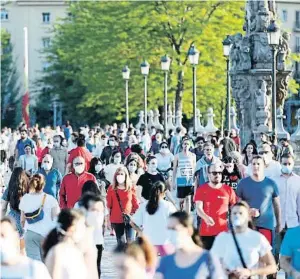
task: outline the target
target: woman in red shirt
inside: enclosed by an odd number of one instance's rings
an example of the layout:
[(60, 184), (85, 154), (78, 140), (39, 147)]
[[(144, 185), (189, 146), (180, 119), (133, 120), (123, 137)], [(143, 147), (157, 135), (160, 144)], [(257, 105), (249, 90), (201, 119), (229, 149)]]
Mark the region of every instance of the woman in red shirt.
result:
[(134, 237), (134, 231), (129, 224), (125, 223), (121, 212), (131, 215), (135, 213), (139, 206), (137, 199), (136, 193), (131, 181), (126, 167), (122, 166), (115, 171), (112, 185), (108, 187), (107, 196), (107, 207), (110, 211), (110, 220), (112, 227), (115, 231), (118, 244), (132, 241)]

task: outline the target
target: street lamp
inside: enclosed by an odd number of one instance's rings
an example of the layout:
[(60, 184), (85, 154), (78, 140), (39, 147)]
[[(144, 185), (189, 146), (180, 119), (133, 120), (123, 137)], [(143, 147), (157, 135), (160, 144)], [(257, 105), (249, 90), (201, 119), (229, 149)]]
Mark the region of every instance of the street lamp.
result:
[(168, 72), (170, 68), (171, 59), (166, 55), (164, 55), (161, 59), (161, 68), (164, 72), (164, 130), (165, 138), (167, 138), (167, 100), (167, 89), (168, 83), (167, 85), (168, 77)]
[(198, 65), (199, 59), (199, 51), (195, 48), (194, 43), (190, 48), (188, 52), (188, 57), (193, 69), (193, 131), (196, 132), (196, 66)]
[(128, 97), (128, 83), (130, 76), (130, 70), (127, 65), (122, 70), (122, 74), (123, 78), (125, 81), (125, 100), (126, 116), (126, 122), (127, 130), (129, 127), (129, 114)]
[(231, 128), (230, 117), (230, 108), (231, 104), (230, 87), (230, 73), (229, 75), (230, 67), (230, 61), (229, 57), (230, 51), (232, 44), (232, 42), (229, 35), (227, 35), (227, 36), (222, 43), (223, 43), (223, 54), (226, 59), (227, 65), (227, 98), (226, 115), (226, 119), (227, 129), (229, 132)]
[(141, 72), (144, 76), (144, 107), (145, 125), (146, 130), (147, 128), (147, 78), (149, 73), (149, 69), (150, 67), (149, 63), (145, 60), (141, 65)]
[(272, 50), (272, 124), (273, 132), (275, 135), (277, 134), (276, 119), (277, 118), (276, 113), (276, 90), (277, 92), (276, 85), (276, 66), (277, 48), (279, 44), (280, 36), (280, 30), (278, 26), (275, 21), (276, 20), (271, 20), (271, 22), (267, 29), (268, 39), (269, 44)]

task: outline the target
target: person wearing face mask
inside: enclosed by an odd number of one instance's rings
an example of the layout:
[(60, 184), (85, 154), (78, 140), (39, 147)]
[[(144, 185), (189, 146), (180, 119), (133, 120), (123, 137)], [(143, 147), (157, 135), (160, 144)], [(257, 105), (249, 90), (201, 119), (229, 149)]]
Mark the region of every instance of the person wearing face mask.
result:
[(90, 192), (86, 192), (81, 198), (79, 202), (79, 208), (85, 212), (86, 222), (87, 226), (92, 229), (94, 244), (97, 249), (97, 266), (99, 278), (101, 277), (101, 263), (104, 240), (105, 216), (109, 215), (106, 209), (105, 202), (101, 196), (95, 194)]
[(140, 167), (139, 164), (139, 160), (138, 162), (137, 158), (132, 158), (128, 160), (126, 160), (126, 166), (128, 170), (129, 174), (131, 180), (133, 185), (136, 186), (137, 184), (137, 182), (140, 176), (139, 171)]
[(245, 166), (249, 166), (247, 165), (251, 164), (253, 156), (258, 154), (256, 147), (253, 142), (249, 142), (245, 147), (243, 151), (242, 150), (243, 158), (243, 163)]
[(71, 135), (71, 136), (68, 140), (68, 146), (67, 151), (69, 152), (77, 147), (77, 144), (76, 143), (79, 136), (77, 132), (73, 132)]
[(104, 148), (105, 147), (107, 146), (107, 138), (105, 134), (102, 134), (100, 139), (99, 142), (96, 143), (96, 147), (93, 151), (93, 153), (92, 153), (94, 157), (99, 157), (99, 159), (101, 155)]
[(126, 167), (122, 166), (117, 169), (114, 176), (112, 184), (108, 189), (107, 194), (107, 207), (110, 212), (110, 220), (112, 227), (116, 233), (116, 237), (118, 244), (123, 243), (129, 242), (133, 241), (134, 236), (134, 232), (129, 223), (123, 218), (123, 214), (133, 215), (139, 207), (137, 199), (135, 188), (133, 187)]
[(253, 157), (252, 164), (252, 175), (241, 180), (238, 185), (236, 192), (239, 198), (247, 202), (251, 208), (251, 213), (254, 218), (254, 222), (256, 229), (264, 235), (272, 246), (273, 243), (273, 239), (275, 224), (275, 217), (276, 219), (276, 233), (280, 232), (282, 228), (281, 221), (281, 214), (278, 185), (275, 181), (265, 176), (264, 171), (265, 166), (263, 157), (257, 155)]
[(157, 249), (161, 256), (164, 256), (173, 252), (173, 248), (171, 242), (170, 236), (166, 226), (167, 221), (169, 216), (177, 210), (174, 205), (168, 201), (164, 200), (166, 189), (165, 183), (159, 181), (155, 183), (150, 192), (150, 197), (148, 203), (143, 203), (137, 211), (132, 218), (132, 221), (138, 226), (143, 228), (143, 233)]
[(48, 194), (53, 196), (54, 198), (58, 199), (60, 186), (62, 180), (62, 176), (60, 172), (57, 169), (53, 168), (53, 159), (51, 155), (48, 154), (43, 158), (41, 167), (38, 172), (44, 176), (46, 181), (46, 184), (44, 188), (44, 192)]
[(31, 259), (25, 256), (20, 253), (18, 233), (13, 222), (10, 218), (2, 218), (1, 221), (0, 251), (1, 265), (1, 278), (10, 279), (16, 278), (23, 279), (51, 279), (50, 275), (46, 267), (42, 262)]
[(281, 175), (273, 178), (276, 183), (277, 183), (279, 191), (279, 196), (281, 208), (281, 228), (282, 230), (278, 236), (278, 242), (276, 246), (277, 250), (277, 256), (279, 253), (279, 248), (282, 241), (283, 240), (287, 230), (290, 228), (296, 227), (300, 225), (300, 177), (292, 171), (295, 163), (294, 158), (291, 154), (283, 154), (281, 158)]
[(155, 136), (155, 140), (152, 143), (150, 150), (150, 152), (154, 155), (158, 153), (159, 153), (160, 149), (160, 145), (162, 141), (162, 134), (159, 132), (157, 132)]
[(68, 157), (68, 153), (66, 148), (62, 146), (62, 142), (63, 138), (61, 136), (57, 135), (53, 137), (53, 148), (49, 150), (49, 153), (53, 159), (53, 168), (58, 170), (61, 174), (62, 175), (64, 175), (66, 172)]
[(51, 137), (47, 139), (47, 143), (45, 148), (43, 150), (41, 154), (42, 159), (47, 153), (48, 155), (50, 151), (53, 147), (53, 137), (52, 139)]
[[(125, 159), (132, 151), (131, 147), (136, 144), (138, 144), (138, 141), (135, 135), (130, 135), (127, 143), (127, 147), (124, 151), (123, 154), (124, 152)], [(121, 144), (120, 142), (120, 146), (121, 148)]]
[(93, 156), (92, 155), (85, 146), (85, 139), (83, 135), (80, 135), (77, 140), (77, 148), (74, 149), (70, 151), (68, 161), (66, 174), (67, 173), (71, 170), (71, 168), (74, 158), (79, 156), (85, 159), (85, 171), (88, 171), (90, 166), (90, 162)]
[(177, 189), (177, 197), (180, 203), (180, 208), (185, 210), (189, 213), (191, 210), (191, 196), (193, 193), (194, 174), (196, 165), (196, 155), (189, 151), (190, 146), (190, 142), (189, 138), (183, 138), (181, 145), (182, 147), (182, 151), (175, 155), (174, 159), (173, 168), (173, 189)]
[(75, 204), (79, 199), (81, 195), (82, 186), (86, 181), (91, 180), (97, 183), (96, 179), (94, 175), (85, 171), (85, 162), (84, 158), (79, 156), (79, 157), (74, 158), (72, 171), (63, 177), (59, 193), (59, 200), (61, 209), (68, 208), (73, 208)]
[(192, 151), (196, 156), (196, 162), (200, 160), (204, 155), (204, 148), (205, 140), (202, 136), (198, 136), (195, 141), (195, 147)]
[[(279, 176), (281, 173), (281, 167), (279, 162), (274, 160), (273, 159), (273, 154), (271, 148), (271, 147), (268, 143), (264, 143), (258, 148), (259, 150), (258, 154), (262, 156), (264, 160), (265, 166), (264, 172), (265, 176), (269, 178), (273, 178)], [(247, 173), (250, 177), (252, 174), (252, 164), (250, 164), (247, 169)]]
[(161, 142), (160, 146), (160, 152), (154, 155), (156, 156), (158, 163), (158, 167), (157, 165), (158, 170), (164, 172), (171, 168), (173, 163), (174, 157), (174, 156), (170, 151), (166, 142)]
[(184, 211), (179, 211), (170, 215), (167, 226), (172, 236), (173, 241), (176, 250), (175, 253), (161, 258), (159, 265), (156, 271), (155, 278), (158, 279), (171, 279), (194, 278), (201, 278), (222, 279), (227, 278), (222, 269), (220, 261), (211, 253), (202, 248), (202, 244), (199, 236), (193, 226), (193, 219), (189, 214)]
[[(215, 256), (219, 258), (222, 263), (223, 267), (227, 272), (229, 278), (248, 278), (257, 279), (263, 276), (274, 274), (277, 269), (271, 246), (263, 235), (253, 229), (253, 225), (251, 219), (249, 206), (246, 202), (242, 201), (237, 203), (232, 207), (230, 216), (231, 224), (231, 231), (220, 233), (216, 238), (211, 251)], [(238, 249), (240, 249), (240, 256), (238, 250)]]
[(242, 175), (238, 168), (238, 167), (234, 159), (230, 156), (227, 157), (223, 160), (225, 167), (223, 171), (222, 178), (222, 183), (223, 183), (229, 186), (234, 190), (236, 190), (238, 182), (242, 179)]
[(104, 169), (104, 165), (100, 158), (96, 157), (95, 157), (91, 160), (90, 167), (90, 168), (88, 172), (94, 175), (97, 181), (98, 186), (101, 188), (101, 192), (103, 192), (102, 189), (103, 189), (105, 193), (110, 183), (105, 177)]
[(123, 164), (121, 163), (122, 159), (122, 156), (120, 151), (116, 150), (112, 152), (111, 163), (104, 167), (105, 178), (111, 183), (113, 182), (113, 179), (116, 169), (122, 166)]
[(20, 156), (19, 159), (19, 165), (27, 174), (30, 178), (30, 176), (38, 171), (38, 159), (36, 155), (32, 154), (32, 149), (30, 145), (25, 145), (24, 150), (25, 150), (25, 154)]
[(280, 145), (277, 154), (277, 160), (280, 161), (281, 157), (285, 154), (290, 154), (294, 156), (293, 148), (289, 141), (290, 141), (290, 136), (288, 133), (287, 136), (285, 138), (281, 138), (280, 141)]
[[(41, 245), (42, 242), (51, 229), (55, 226), (54, 221), (59, 211), (59, 206), (57, 201), (54, 197), (43, 192), (45, 184), (45, 180), (43, 175), (39, 174), (35, 174), (31, 179), (29, 183), (29, 193), (24, 195), (20, 200), (19, 209), (21, 212), (21, 223), (25, 231), (25, 248), (27, 256), (33, 259), (41, 261), (43, 260)], [(37, 210), (42, 210), (43, 214), (41, 216), (41, 212), (38, 214), (39, 218), (34, 219), (30, 217), (33, 215), (35, 216)]]
[(89, 270), (85, 261), (84, 256), (78, 245), (85, 238), (86, 232), (85, 219), (83, 213), (74, 209), (63, 209), (58, 216), (56, 227), (50, 232), (44, 242), (43, 247), (45, 258), (45, 263), (53, 279), (84, 279), (91, 278), (90, 275), (91, 270)]
[(118, 145), (118, 140), (117, 136), (113, 135), (110, 135), (109, 138), (108, 142), (108, 146), (104, 147), (101, 155), (100, 158), (106, 165), (108, 165), (111, 158), (112, 154), (114, 151), (118, 151), (121, 152), (121, 151)]
[(199, 233), (205, 248), (210, 250), (215, 239), (218, 234), (228, 229), (227, 222), (227, 216), (229, 207), (236, 203), (237, 198), (235, 193), (231, 187), (227, 185), (222, 183), (222, 175), (224, 168), (222, 164), (214, 164), (208, 167), (209, 177), (209, 182), (197, 188), (194, 199), (196, 204), (197, 215), (202, 219), (200, 226)]

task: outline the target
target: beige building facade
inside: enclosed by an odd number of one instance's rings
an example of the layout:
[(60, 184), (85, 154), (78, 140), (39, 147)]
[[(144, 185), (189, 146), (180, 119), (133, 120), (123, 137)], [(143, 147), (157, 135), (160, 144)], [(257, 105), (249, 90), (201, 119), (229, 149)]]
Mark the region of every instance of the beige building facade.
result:
[[(41, 51), (51, 43), (52, 34), (50, 32), (56, 20), (67, 16), (67, 8), (68, 6), (65, 1), (45, 0), (32, 1), (34, 0), (21, 1), (20, 0), (7, 2), (3, 1), (1, 3), (1, 27), (7, 30), (11, 35), (11, 41), (13, 45), (14, 58), (16, 62), (16, 66), (20, 77), (20, 84), (23, 85), (24, 77), (24, 27), (27, 27), (28, 31), (28, 54), (29, 80), (30, 102), (31, 104), (35, 104), (37, 87), (36, 87), (35, 82), (39, 77), (44, 69), (48, 66)], [(24, 93), (24, 86), (21, 86), (21, 90), (20, 95)]]

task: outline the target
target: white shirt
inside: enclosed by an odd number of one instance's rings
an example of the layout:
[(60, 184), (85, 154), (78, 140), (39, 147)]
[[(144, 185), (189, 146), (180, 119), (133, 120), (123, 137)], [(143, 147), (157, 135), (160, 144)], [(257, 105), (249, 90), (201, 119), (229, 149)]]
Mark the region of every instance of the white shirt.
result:
[(30, 259), (30, 258), (24, 256), (20, 262), (20, 263), (11, 266), (5, 265), (1, 265), (1, 278), (6, 279), (42, 279), (40, 278), (47, 279), (51, 279), (50, 275), (46, 267), (42, 262)]
[[(269, 167), (265, 167), (264, 173), (266, 177), (273, 179), (275, 177), (277, 177), (281, 175), (281, 167), (280, 163), (274, 160), (272, 160), (268, 166)], [(251, 176), (253, 175), (252, 168), (252, 164), (249, 164), (246, 170), (246, 172), (247, 176)]]
[(300, 176), (293, 173), (289, 176), (285, 176), (281, 174), (281, 175), (273, 178), (276, 183), (277, 183), (279, 191), (280, 204), (281, 212), (281, 228), (284, 228), (286, 226), (289, 228), (295, 227), (300, 225)]
[(113, 181), (114, 175), (116, 171), (119, 167), (123, 166), (122, 164), (118, 164), (110, 163), (112, 164), (108, 164), (104, 169), (105, 177), (111, 184)]
[[(250, 269), (257, 268), (259, 263), (259, 259), (267, 254), (272, 248), (266, 238), (260, 233), (256, 231), (252, 230), (248, 228), (245, 232), (241, 233), (236, 233), (237, 241), (240, 247), (246, 266)], [(232, 271), (238, 268), (243, 268), (233, 237), (231, 232), (222, 232), (217, 236), (215, 240), (212, 248), (210, 252), (220, 259), (223, 264), (224, 268)], [(253, 278), (259, 278), (254, 276)]]
[[(39, 234), (45, 237), (49, 232), (51, 230), (55, 227), (55, 223), (52, 219), (51, 212), (53, 208), (59, 208), (58, 202), (53, 196), (46, 194), (46, 197), (43, 209), (44, 211), (44, 215), (43, 219), (37, 222), (32, 224), (28, 224), (26, 220), (25, 225), (25, 230), (29, 230)], [(20, 199), (19, 209), (25, 213), (30, 213), (40, 208), (45, 193), (42, 192), (37, 194), (35, 193), (26, 194)]]
[(176, 211), (176, 209), (173, 204), (169, 202), (164, 200), (160, 200), (158, 208), (156, 212), (152, 216), (147, 212), (146, 207), (147, 203), (143, 203), (137, 211), (132, 218), (134, 223), (138, 225), (143, 227), (143, 233), (149, 238), (150, 242), (154, 245), (162, 245), (171, 243), (171, 236), (167, 228), (167, 222), (170, 215)]
[(163, 156), (163, 155), (160, 154), (162, 153), (159, 153), (155, 154), (156, 159), (157, 157), (158, 164), (157, 168), (162, 171), (166, 170), (172, 167), (171, 166), (171, 165), (174, 159), (174, 155), (171, 153), (169, 153)]
[(32, 173), (34, 173), (39, 169), (36, 169), (38, 159), (37, 158), (35, 155), (31, 154), (32, 155), (21, 155), (19, 159), (19, 163), (23, 170), (28, 171), (32, 170)]

